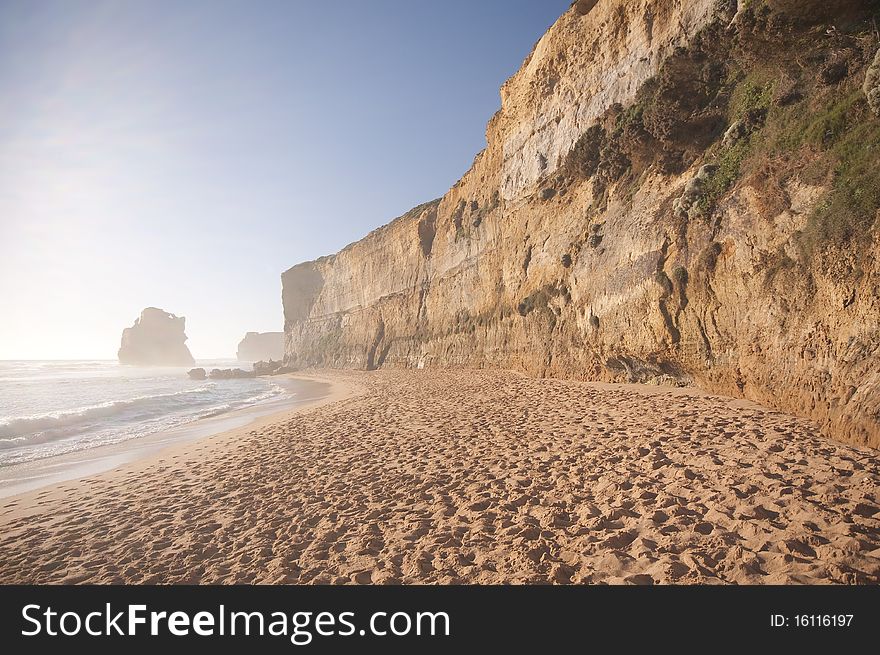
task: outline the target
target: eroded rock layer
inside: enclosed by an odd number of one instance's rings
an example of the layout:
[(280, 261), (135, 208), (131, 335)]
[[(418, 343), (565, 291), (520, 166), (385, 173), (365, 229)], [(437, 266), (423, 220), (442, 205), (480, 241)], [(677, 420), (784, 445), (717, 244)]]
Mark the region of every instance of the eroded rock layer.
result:
[(823, 3), (840, 11), (799, 13), (792, 3), (736, 2), (709, 0), (603, 0), (576, 4), (556, 22), (501, 91), (502, 107), (487, 128), (487, 146), (464, 177), (442, 198), (416, 208), (332, 256), (294, 266), (282, 275), (287, 365), (351, 367), (506, 367), (538, 375), (614, 381), (655, 381), (697, 385), (714, 392), (745, 397), (815, 420), (828, 434), (852, 443), (880, 446), (880, 244), (878, 237), (880, 123), (863, 91), (877, 48), (870, 2)]

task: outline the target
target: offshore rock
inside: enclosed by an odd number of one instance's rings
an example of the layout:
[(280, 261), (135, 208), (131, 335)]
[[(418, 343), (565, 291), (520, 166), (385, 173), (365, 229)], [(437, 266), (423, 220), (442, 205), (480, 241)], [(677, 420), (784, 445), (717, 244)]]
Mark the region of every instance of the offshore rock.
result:
[(121, 364), (147, 366), (193, 366), (194, 360), (185, 343), (187, 339), (185, 332), (185, 319), (157, 308), (150, 307), (143, 310), (140, 316), (131, 327), (123, 331), (118, 357)]
[(187, 374), (190, 379), (195, 380), (202, 380), (206, 379), (206, 372), (204, 368), (195, 368), (190, 370)]
[(253, 364), (253, 370), (256, 376), (261, 376), (274, 375), (279, 373), (283, 367), (283, 362), (279, 360), (279, 361), (270, 360), (268, 361), (258, 361)]
[(211, 379), (239, 379), (252, 378), (256, 376), (256, 373), (252, 371), (247, 371), (238, 368), (234, 369), (212, 369), (208, 376)]
[(264, 333), (248, 332), (238, 345), (237, 350), (237, 360), (247, 362), (256, 362), (266, 360), (281, 360), (283, 356), (283, 332), (268, 332)]

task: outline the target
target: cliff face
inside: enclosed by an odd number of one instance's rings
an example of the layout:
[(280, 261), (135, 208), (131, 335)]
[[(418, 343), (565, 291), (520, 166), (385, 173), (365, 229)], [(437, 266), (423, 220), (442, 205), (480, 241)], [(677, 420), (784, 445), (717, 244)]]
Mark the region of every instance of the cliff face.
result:
[(118, 354), (119, 361), (123, 364), (149, 366), (191, 366), (195, 361), (185, 343), (187, 339), (185, 332), (185, 318), (176, 316), (160, 309), (151, 307), (144, 309), (132, 327), (124, 329)]
[(238, 345), (237, 350), (237, 360), (253, 362), (272, 360), (281, 361), (284, 355), (283, 346), (283, 332), (275, 332), (260, 333), (255, 332), (248, 332)]
[(541, 39), (519, 72), (501, 88), (502, 106), (487, 128), (487, 146), (464, 177), (441, 199), (420, 206), (332, 256), (297, 265), (282, 275), (286, 362), (292, 366), (375, 367), (489, 366), (519, 369), (532, 374), (615, 381), (653, 381), (698, 385), (714, 392), (745, 397), (816, 420), (829, 434), (853, 443), (880, 446), (880, 248), (876, 227), (880, 180), (873, 154), (880, 151), (880, 121), (871, 111), (861, 87), (878, 45), (862, 2), (845, 1), (823, 21), (757, 0), (738, 8), (736, 2), (709, 0), (603, 0), (575, 3)]

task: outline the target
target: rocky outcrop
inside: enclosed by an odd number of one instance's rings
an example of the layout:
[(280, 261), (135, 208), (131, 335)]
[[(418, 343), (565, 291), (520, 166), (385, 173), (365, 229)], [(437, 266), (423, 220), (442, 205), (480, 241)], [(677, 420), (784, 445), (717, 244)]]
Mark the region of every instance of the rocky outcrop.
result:
[(267, 360), (269, 361), (258, 361), (253, 364), (253, 371), (256, 376), (262, 376), (275, 375), (283, 372), (284, 367), (282, 361)]
[[(870, 21), (850, 17), (831, 26), (803, 19), (788, 2), (783, 13), (761, 2), (642, 0), (573, 5), (548, 31), (519, 70), (501, 89), (502, 108), (489, 122), (486, 147), (463, 178), (443, 198), (418, 207), (334, 255), (295, 266), (282, 275), (285, 322), (285, 364), (294, 367), (505, 367), (540, 375), (614, 381), (656, 381), (698, 385), (713, 392), (744, 397), (815, 420), (830, 435), (857, 444), (880, 446), (880, 244), (877, 233), (880, 173), (871, 154), (880, 151), (880, 126), (861, 89), (876, 48)], [(831, 84), (818, 73), (834, 63)]]
[(256, 377), (256, 373), (253, 371), (247, 371), (235, 368), (237, 369), (212, 369), (208, 375), (209, 379), (243, 379)]
[(190, 379), (195, 380), (205, 380), (207, 376), (206, 372), (204, 368), (195, 368), (190, 370), (189, 370), (187, 374)]
[(253, 362), (268, 360), (281, 360), (283, 356), (283, 332), (268, 332), (264, 333), (248, 332), (238, 345), (237, 350), (237, 357), (238, 361)]
[(187, 339), (185, 332), (185, 319), (157, 308), (145, 308), (133, 325), (123, 331), (118, 357), (121, 364), (149, 366), (191, 366), (195, 361), (185, 343)]

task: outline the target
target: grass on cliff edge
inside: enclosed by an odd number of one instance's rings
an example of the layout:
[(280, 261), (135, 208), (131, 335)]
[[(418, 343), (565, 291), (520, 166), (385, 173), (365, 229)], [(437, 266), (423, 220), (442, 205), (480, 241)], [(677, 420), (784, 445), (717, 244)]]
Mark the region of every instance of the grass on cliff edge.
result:
[[(706, 182), (703, 194), (698, 203), (702, 215), (709, 215), (718, 201), (735, 183), (740, 177), (745, 162), (752, 152), (752, 144), (753, 134), (748, 134), (727, 148), (720, 142), (717, 146), (716, 154), (712, 161), (717, 167), (710, 175)], [(739, 79), (733, 74), (725, 84), (731, 87), (728, 111), (728, 125), (744, 120), (751, 113), (757, 111), (769, 112), (774, 90), (774, 82), (765, 71), (756, 71)]]
[[(868, 242), (880, 202), (880, 120), (871, 113), (861, 89), (857, 88), (839, 94), (830, 89), (816, 102), (803, 101), (792, 106), (772, 108), (765, 127), (755, 142), (755, 155), (766, 159), (783, 155), (803, 158), (800, 174), (805, 182), (830, 183), (830, 189), (811, 212), (801, 236), (801, 241), (807, 254), (817, 254), (831, 248), (857, 248)], [(809, 152), (819, 156), (808, 157)]]
[(729, 118), (731, 123), (755, 109), (767, 109), (765, 124), (732, 146), (724, 148), (719, 145), (712, 162), (718, 167), (709, 178), (700, 205), (704, 213), (709, 213), (720, 198), (740, 179), (770, 162), (785, 159), (804, 183), (830, 185), (830, 189), (809, 214), (800, 238), (805, 254), (812, 257), (830, 249), (859, 248), (869, 242), (880, 204), (880, 120), (871, 113), (860, 87), (844, 90), (834, 88), (814, 89), (808, 98), (785, 106), (772, 104), (774, 71), (767, 69), (752, 70), (733, 85), (729, 107)]

